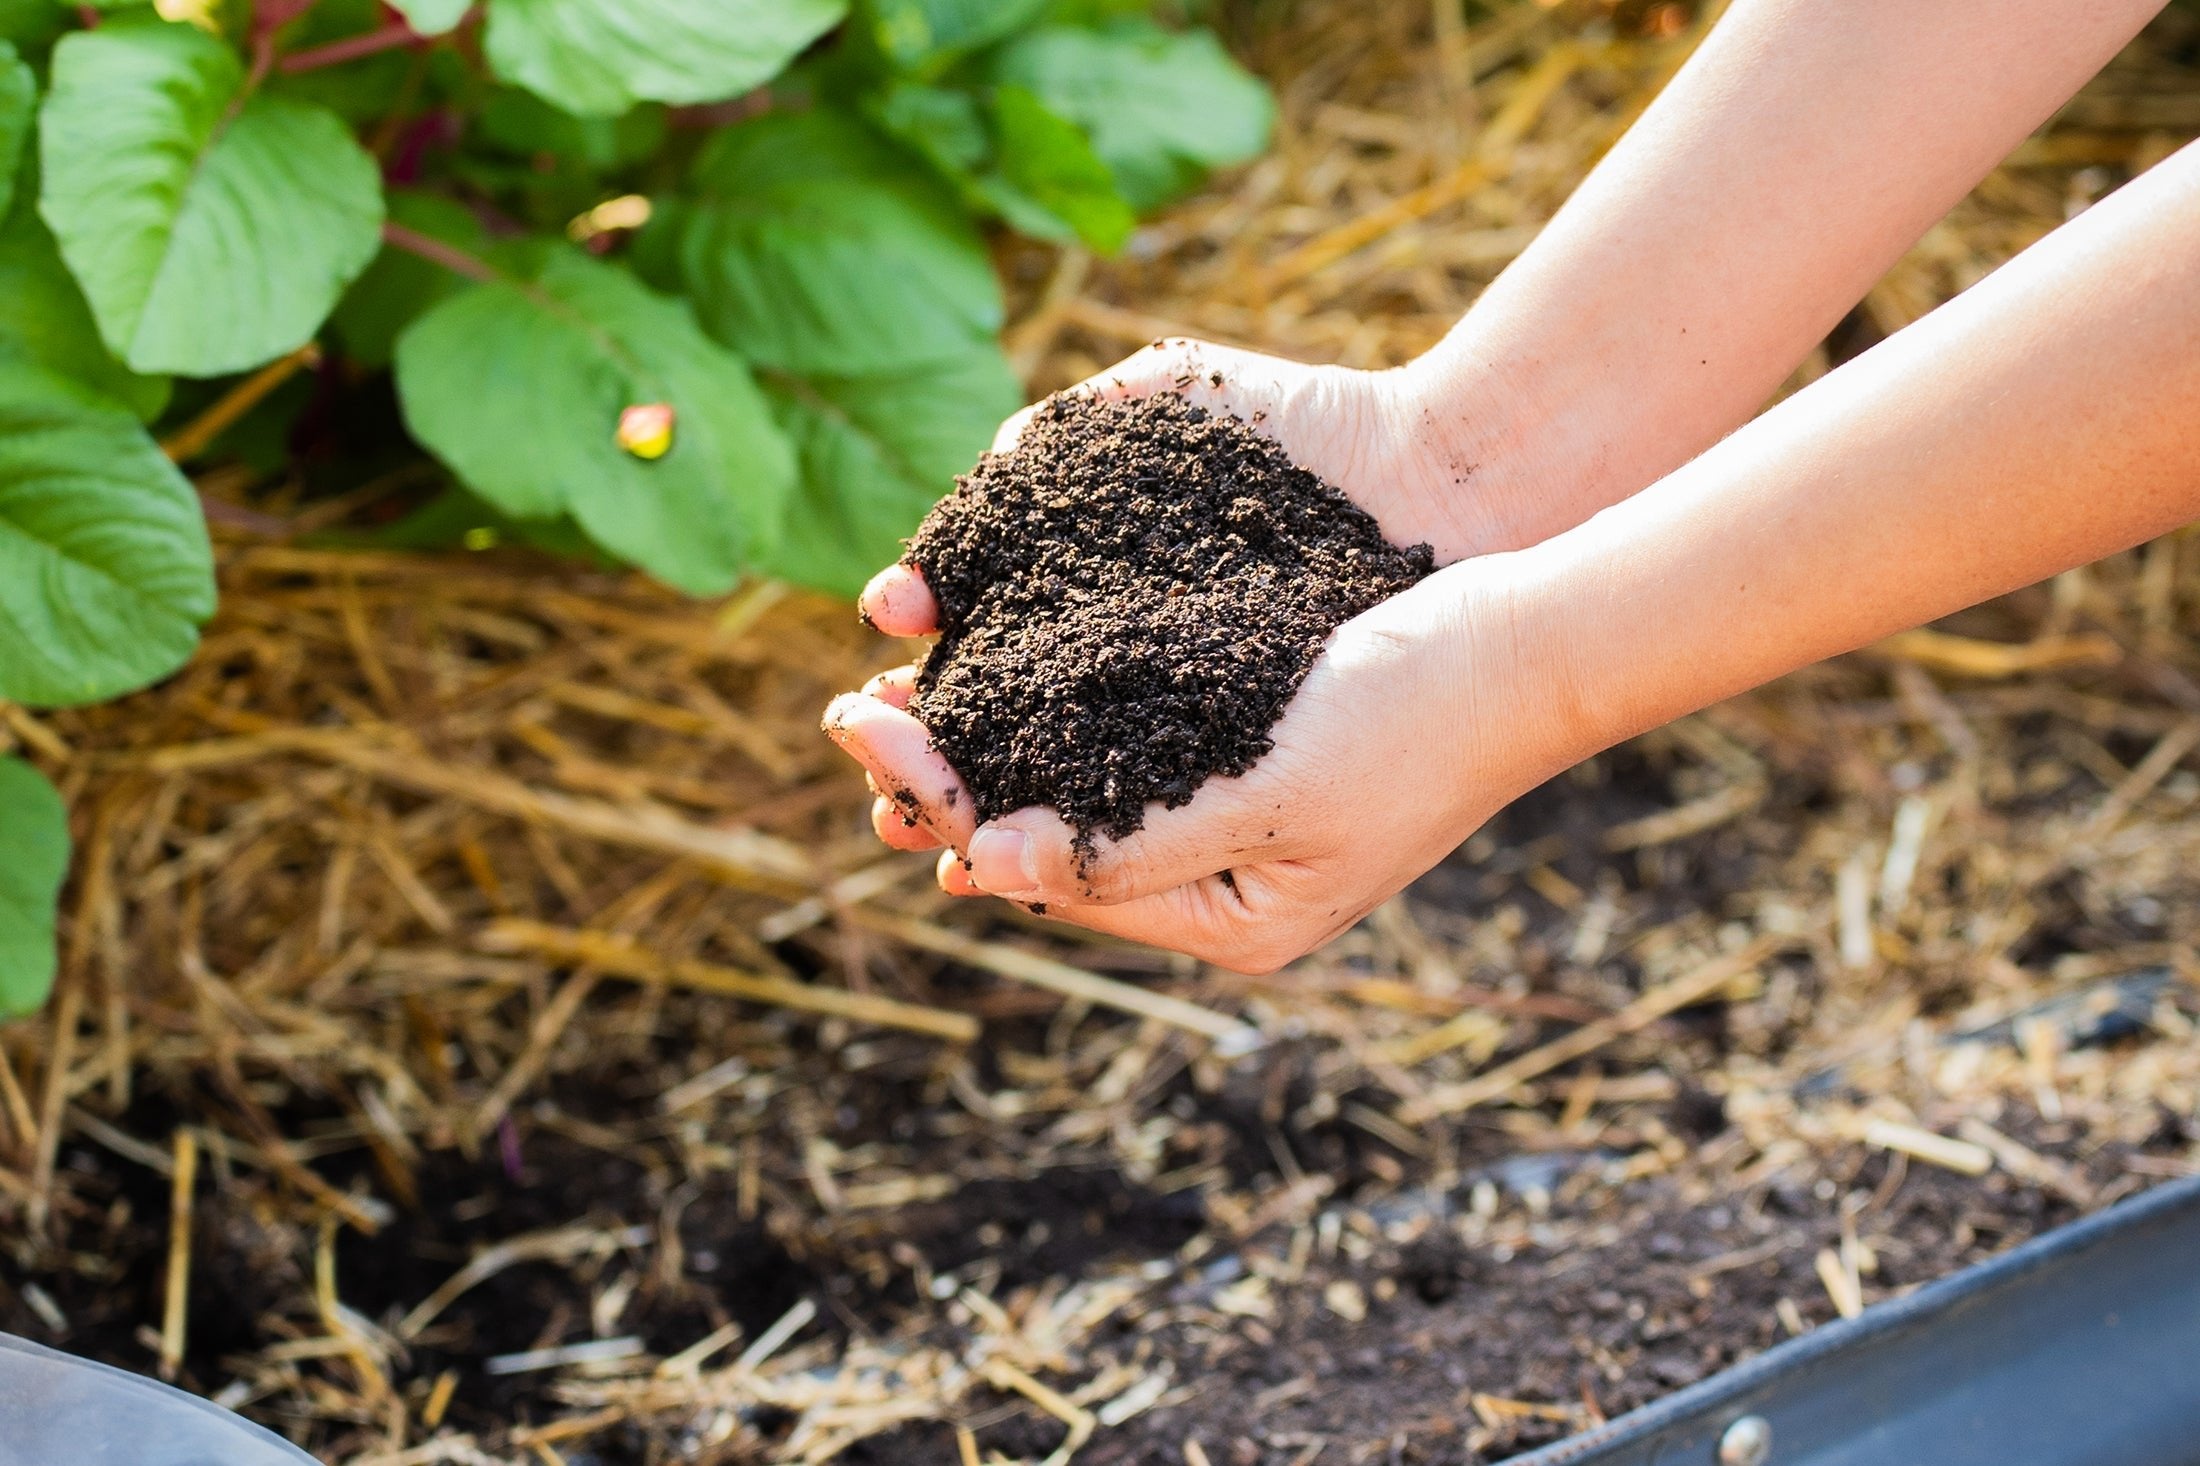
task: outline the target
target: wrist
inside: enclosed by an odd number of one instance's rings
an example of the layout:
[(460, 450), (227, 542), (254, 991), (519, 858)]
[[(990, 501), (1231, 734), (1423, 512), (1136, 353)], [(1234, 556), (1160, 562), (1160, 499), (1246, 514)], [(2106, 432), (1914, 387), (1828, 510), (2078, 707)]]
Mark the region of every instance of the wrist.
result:
[(1580, 573), (1585, 563), (1571, 534), (1520, 550), (1491, 555), (1440, 573), (1461, 582), (1453, 597), (1461, 604), (1466, 630), (1456, 640), (1465, 655), (1454, 684), (1470, 690), (1453, 726), (1478, 730), (1479, 739), (1464, 741), (1462, 779), (1487, 783), (1494, 769), (1504, 784), (1501, 804), (1635, 733), (1642, 681), (1654, 672), (1642, 657), (1629, 653), (1625, 620), (1614, 616), (1609, 576)]
[(1427, 795), (1436, 809), (1435, 820), (1460, 840), (1505, 805), (1615, 740), (1600, 717), (1610, 705), (1587, 695), (1592, 687), (1583, 653), (1590, 618), (1585, 608), (1569, 602), (1559, 562), (1533, 549), (1482, 555), (1447, 567), (1373, 613), (1388, 622), (1382, 629), (1418, 670), (1407, 700), (1425, 709), (1418, 743), (1436, 759)]
[(1580, 413), (1567, 411), (1525, 354), (1496, 349), (1463, 326), (1431, 351), (1387, 375), (1393, 434), (1407, 449), (1429, 492), (1446, 502), (1459, 526), (1458, 544), (1441, 558), (1451, 559), (1523, 549), (1573, 526), (1602, 505), (1583, 502), (1582, 488), (1602, 476), (1597, 459), (1609, 450), (1583, 438)]

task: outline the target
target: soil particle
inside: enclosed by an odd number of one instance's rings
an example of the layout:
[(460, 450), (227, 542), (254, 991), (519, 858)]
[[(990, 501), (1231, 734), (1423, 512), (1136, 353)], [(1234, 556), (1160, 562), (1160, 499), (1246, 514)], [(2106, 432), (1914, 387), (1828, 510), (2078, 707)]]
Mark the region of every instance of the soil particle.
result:
[(981, 821), (1030, 805), (1052, 806), (1085, 836), (1123, 837), (1140, 828), (1148, 802), (1183, 805), (1208, 777), (1242, 775), (1272, 746), (1270, 733), (1335, 627), (1429, 574), (1434, 560), (1427, 545), (1402, 550), (1386, 542), (1375, 520), (1247, 425), (1164, 394), (1129, 402), (1066, 393), (1041, 405), (1014, 451), (987, 455), (921, 526), (907, 553), (939, 601), (941, 637), (921, 668), (911, 709), (971, 789)]

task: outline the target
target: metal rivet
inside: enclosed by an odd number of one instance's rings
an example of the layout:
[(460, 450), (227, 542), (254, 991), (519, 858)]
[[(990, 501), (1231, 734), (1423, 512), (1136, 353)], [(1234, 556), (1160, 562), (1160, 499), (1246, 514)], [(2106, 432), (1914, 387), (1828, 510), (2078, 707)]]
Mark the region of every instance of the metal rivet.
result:
[(1717, 1455), (1718, 1466), (1764, 1466), (1771, 1454), (1772, 1432), (1769, 1423), (1761, 1416), (1751, 1415), (1739, 1418), (1730, 1424), (1720, 1438)]

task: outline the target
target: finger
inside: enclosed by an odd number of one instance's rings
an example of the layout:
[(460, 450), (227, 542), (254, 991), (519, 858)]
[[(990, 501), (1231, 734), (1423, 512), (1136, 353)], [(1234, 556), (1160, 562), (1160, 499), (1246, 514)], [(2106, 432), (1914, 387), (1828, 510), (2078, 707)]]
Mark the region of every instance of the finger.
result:
[(903, 813), (893, 800), (882, 796), (874, 799), (871, 810), (871, 826), (881, 841), (894, 849), (915, 852), (937, 850), (943, 843), (924, 824)]
[(1142, 829), (1119, 841), (1096, 835), (1087, 843), (1054, 810), (1036, 807), (1015, 811), (979, 827), (967, 848), (976, 882), (991, 893), (1018, 900), (1056, 901), (1080, 905), (1117, 905), (1186, 884), (1253, 861), (1274, 858), (1289, 835), (1282, 823), (1284, 800), (1269, 793), (1270, 780), (1248, 777), (1211, 780), (1191, 803), (1174, 811), (1149, 804)]
[(1047, 915), (1098, 931), (1186, 954), (1227, 970), (1253, 975), (1273, 973), (1328, 942), (1364, 917), (1371, 904), (1333, 904), (1338, 873), (1315, 862), (1286, 861), (1247, 867), (1117, 905), (1048, 907)]
[(980, 897), (988, 895), (971, 881), (967, 867), (961, 856), (951, 848), (943, 851), (936, 865), (936, 879), (941, 890), (947, 894), (960, 897)]
[(881, 792), (903, 814), (920, 822), (944, 843), (965, 847), (976, 824), (968, 788), (945, 759), (932, 748), (925, 728), (906, 712), (865, 693), (847, 693), (833, 700), (822, 723), (826, 734), (869, 772)]
[(859, 611), (867, 622), (879, 631), (892, 636), (918, 636), (931, 634), (938, 629), (938, 605), (920, 573), (913, 566), (897, 563), (877, 572), (858, 598)]
[(1115, 905), (1046, 904), (1044, 915), (1089, 929), (1187, 955), (1235, 971), (1253, 974), (1270, 973), (1303, 953), (1309, 946), (1295, 939), (1296, 925), (1274, 914), (1259, 867), (1236, 873), (1229, 881), (1212, 876)]
[(1013, 450), (1037, 409), (1036, 405), (1024, 407), (1006, 419), (997, 431), (990, 452), (1005, 453)]
[(917, 669), (914, 664), (908, 664), (879, 673), (867, 681), (861, 690), (866, 695), (877, 698), (895, 708), (905, 709), (913, 696)]

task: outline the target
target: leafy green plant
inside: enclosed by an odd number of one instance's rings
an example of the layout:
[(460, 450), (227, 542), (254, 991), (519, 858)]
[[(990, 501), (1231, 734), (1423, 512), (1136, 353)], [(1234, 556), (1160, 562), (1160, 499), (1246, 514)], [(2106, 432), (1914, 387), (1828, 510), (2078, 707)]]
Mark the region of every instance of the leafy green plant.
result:
[[(32, 707), (77, 706), (149, 684), (182, 665), (215, 605), (213, 555), (196, 492), (171, 457), (281, 455), (301, 404), (397, 403), (408, 440), (442, 466), (447, 488), (377, 537), (412, 546), (507, 537), (612, 557), (699, 595), (763, 574), (845, 594), (883, 561), (1021, 397), (996, 338), (1005, 312), (986, 237), (996, 227), (1113, 252), (1145, 212), (1264, 147), (1273, 112), (1265, 92), (1205, 31), (1161, 26), (1140, 0), (21, 0), (0, 0), (0, 699)], [(54, 969), (53, 912), (70, 847), (63, 801), (26, 761), (0, 757), (0, 1017), (42, 1002)], [(324, 363), (310, 380), (266, 390), (309, 358)]]
[(66, 813), (59, 794), (31, 766), (13, 758), (0, 758), (0, 810), (7, 814), (0, 822), (0, 1012), (23, 1012), (43, 1001), (55, 966), (54, 909), (71, 852)]

